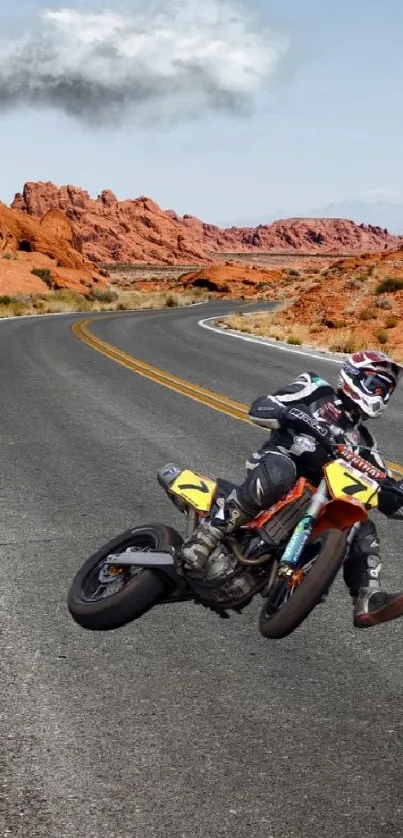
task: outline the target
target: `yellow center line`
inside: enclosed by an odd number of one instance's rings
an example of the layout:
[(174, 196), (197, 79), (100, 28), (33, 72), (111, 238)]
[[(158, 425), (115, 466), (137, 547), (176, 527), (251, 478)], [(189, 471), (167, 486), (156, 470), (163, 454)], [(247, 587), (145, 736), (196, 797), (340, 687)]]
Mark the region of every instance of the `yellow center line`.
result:
[[(103, 318), (91, 318), (84, 320), (79, 320), (71, 327), (74, 335), (84, 343), (127, 369), (167, 388), (238, 420), (245, 422), (256, 428), (249, 418), (247, 405), (233, 400), (225, 396), (196, 385), (191, 382), (164, 371), (135, 357), (98, 337), (89, 328), (90, 324)], [(386, 465), (398, 475), (403, 475), (403, 466), (389, 461)]]

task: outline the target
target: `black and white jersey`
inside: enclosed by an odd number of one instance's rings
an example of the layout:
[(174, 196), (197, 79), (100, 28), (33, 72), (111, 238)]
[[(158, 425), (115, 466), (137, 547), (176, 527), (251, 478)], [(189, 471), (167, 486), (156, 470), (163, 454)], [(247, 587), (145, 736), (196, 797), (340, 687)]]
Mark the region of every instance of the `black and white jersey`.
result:
[(347, 443), (355, 453), (359, 454), (374, 466), (387, 471), (385, 463), (378, 450), (377, 444), (372, 434), (362, 422), (354, 424), (346, 413), (342, 402), (332, 386), (320, 376), (312, 372), (301, 373), (293, 382), (271, 395), (258, 397), (253, 403), (249, 411), (250, 418), (255, 424), (271, 430), (271, 435), (260, 451), (253, 455), (251, 462), (246, 465), (253, 468), (268, 449), (288, 454), (295, 462), (299, 475), (304, 476), (318, 485), (322, 476), (322, 468), (328, 458), (326, 452), (315, 438), (307, 434), (296, 431), (291, 427), (281, 426), (279, 420), (284, 407), (299, 406), (316, 420), (327, 424), (334, 431), (342, 430)]

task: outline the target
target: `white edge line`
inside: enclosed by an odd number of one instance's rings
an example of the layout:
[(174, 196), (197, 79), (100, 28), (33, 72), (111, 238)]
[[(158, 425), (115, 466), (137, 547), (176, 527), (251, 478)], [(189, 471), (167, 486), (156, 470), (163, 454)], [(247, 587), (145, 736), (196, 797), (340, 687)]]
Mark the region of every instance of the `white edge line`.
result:
[(319, 354), (312, 352), (308, 349), (297, 349), (286, 344), (268, 339), (264, 338), (247, 336), (237, 331), (228, 329), (224, 329), (214, 326), (208, 324), (212, 321), (214, 322), (220, 318), (225, 317), (225, 314), (198, 321), (198, 326), (217, 333), (221, 335), (236, 338), (268, 348), (309, 357), (325, 362), (341, 364), (343, 360), (348, 355), (341, 354), (337, 357), (333, 357), (327, 353)]

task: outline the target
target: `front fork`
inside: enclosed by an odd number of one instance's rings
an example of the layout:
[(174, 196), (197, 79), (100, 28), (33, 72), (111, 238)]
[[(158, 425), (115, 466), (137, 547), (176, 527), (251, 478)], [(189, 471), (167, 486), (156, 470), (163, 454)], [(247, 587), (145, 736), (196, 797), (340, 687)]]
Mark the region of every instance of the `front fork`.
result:
[(190, 538), (194, 532), (200, 521), (200, 517), (198, 513), (194, 508), (188, 507), (186, 515), (187, 520), (186, 531), (186, 538)]
[(285, 581), (290, 579), (294, 574), (299, 562), (299, 560), (309, 540), (318, 517), (323, 507), (328, 500), (327, 485), (325, 479), (322, 479), (308, 509), (295, 528), (293, 533), (279, 562), (278, 573), (278, 578)]

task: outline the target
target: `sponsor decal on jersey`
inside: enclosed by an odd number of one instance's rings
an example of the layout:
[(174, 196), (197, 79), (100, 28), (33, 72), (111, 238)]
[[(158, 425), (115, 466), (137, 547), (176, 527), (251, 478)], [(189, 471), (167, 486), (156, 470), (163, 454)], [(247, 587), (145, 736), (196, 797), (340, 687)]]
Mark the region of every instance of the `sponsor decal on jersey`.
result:
[(321, 427), (314, 417), (307, 413), (293, 406), (289, 412), (289, 416), (298, 420), (309, 426), (322, 437), (328, 437), (328, 428)]
[(307, 452), (314, 453), (316, 450), (316, 443), (312, 438), (303, 436), (294, 437), (292, 449), (296, 446), (298, 447), (298, 453), (302, 453)]

